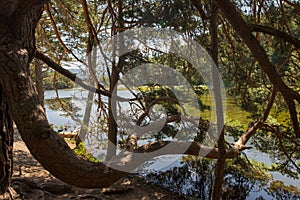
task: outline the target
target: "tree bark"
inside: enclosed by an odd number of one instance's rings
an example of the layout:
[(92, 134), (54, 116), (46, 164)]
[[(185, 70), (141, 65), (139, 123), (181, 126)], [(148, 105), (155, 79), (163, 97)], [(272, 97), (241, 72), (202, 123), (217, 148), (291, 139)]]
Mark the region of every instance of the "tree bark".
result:
[(112, 95), (107, 90), (99, 89), (90, 85), (86, 84), (83, 80), (76, 76), (77, 75), (73, 73), (68, 70), (63, 68), (63, 67), (56, 63), (50, 58), (37, 49), (34, 56), (38, 59), (42, 61), (46, 64), (53, 69), (71, 80), (82, 87), (83, 88), (89, 91), (109, 97)]
[[(116, 155), (117, 143), (117, 134), (118, 130), (117, 127), (117, 123), (115, 119), (116, 113), (116, 99), (112, 98), (109, 98), (108, 107), (108, 143), (106, 159), (108, 161), (114, 156)], [(118, 65), (116, 65), (115, 60), (115, 55), (113, 54), (112, 71), (111, 70), (110, 81), (110, 86), (109, 91), (111, 95), (112, 96), (116, 96), (116, 94), (117, 90), (114, 90), (115, 86), (116, 86), (119, 79), (120, 70), (118, 69)]]
[[(117, 124), (114, 117), (116, 116), (113, 112), (117, 111), (116, 110), (116, 100), (110, 97), (108, 107), (109, 108), (108, 119), (108, 147), (107, 151), (106, 160), (110, 160), (112, 157), (116, 155), (117, 135), (118, 130), (117, 129)], [(119, 78), (119, 75), (117, 71), (116, 73), (116, 69), (112, 69), (112, 73), (111, 78), (112, 79), (110, 91), (112, 94), (116, 92), (117, 91), (113, 91), (114, 87), (116, 84)]]
[(15, 15), (8, 17), (0, 16), (0, 84), (2, 85), (9, 112), (12, 116), (18, 128), (22, 138), (33, 156), (41, 163), (46, 170), (50, 171), (53, 175), (67, 183), (82, 187), (98, 188), (108, 186), (121, 178), (126, 173), (111, 169), (102, 163), (97, 163), (89, 162), (80, 158), (73, 152), (59, 135), (51, 129), (46, 117), (45, 113), (29, 75), (29, 62), (31, 62), (35, 51), (35, 42), (34, 31), (38, 20), (41, 14), (41, 9), (35, 9), (26, 15)]
[(81, 126), (79, 134), (79, 137), (76, 138), (76, 146), (78, 147), (81, 142), (83, 142), (87, 134), (88, 130), (92, 108), (93, 103), (93, 99), (94, 93), (90, 91), (88, 93), (86, 104), (84, 116), (82, 125)]
[(12, 175), (13, 163), (13, 123), (8, 110), (6, 101), (5, 100), (5, 96), (2, 87), (1, 83), (0, 85), (0, 198), (7, 198), (4, 196), (8, 196), (9, 192), (10, 180)]
[(300, 40), (298, 38), (288, 34), (289, 33), (283, 32), (285, 31), (277, 30), (277, 29), (266, 26), (255, 24), (249, 24), (248, 26), (251, 31), (255, 32), (259, 32), (263, 33), (268, 34), (281, 39), (292, 44), (297, 48), (300, 49)]
[(235, 31), (237, 31), (246, 44), (253, 54), (253, 55), (258, 61), (261, 66), (262, 70), (267, 74), (270, 80), (276, 88), (277, 89), (283, 93), (287, 93), (291, 92), (291, 89), (287, 87), (283, 81), (278, 73), (276, 72), (275, 67), (270, 61), (265, 51), (254, 36), (251, 31), (247, 24), (243, 19), (236, 9), (236, 7), (228, 0), (214, 0), (214, 1), (218, 6), (222, 12), (223, 14), (233, 27)]
[(35, 85), (37, 90), (38, 96), (40, 101), (44, 108), (44, 94), (43, 83), (42, 66), (43, 65), (42, 61), (41, 61), (37, 59), (36, 58), (34, 63), (35, 65)]
[(212, 195), (212, 199), (220, 199), (222, 194), (222, 187), (223, 183), (224, 173), (226, 154), (225, 146), (224, 131), (224, 122), (223, 103), (221, 93), (221, 82), (217, 68), (218, 66), (218, 8), (214, 3), (212, 6), (210, 18), (210, 24), (211, 46), (211, 56), (215, 63), (216, 68), (212, 68), (212, 73), (214, 90), (214, 94), (216, 106), (217, 124), (217, 130), (219, 134), (218, 142), (218, 149), (219, 151), (218, 158), (215, 169), (215, 176)]
[[(97, 163), (89, 162), (80, 158), (71, 150), (60, 136), (50, 128), (41, 102), (30, 78), (29, 73), (29, 64), (32, 60), (35, 50), (35, 42), (34, 31), (38, 20), (41, 14), (41, 6), (43, 1), (34, 0), (30, 1), (25, 0), (26, 7), (32, 5), (31, 9), (25, 9), (19, 6), (8, 13), (4, 15), (0, 15), (0, 66), (1, 104), (5, 101), (5, 109), (0, 111), (0, 122), (1, 139), (1, 144), (7, 145), (1, 149), (0, 153), (5, 154), (1, 167), (4, 168), (3, 175), (6, 179), (0, 180), (6, 188), (9, 184), (9, 179), (11, 175), (11, 171), (5, 170), (11, 167), (9, 162), (11, 151), (8, 147), (12, 146), (11, 135), (12, 133), (10, 116), (13, 118), (25, 143), (32, 154), (43, 166), (55, 176), (67, 183), (81, 187), (96, 188), (108, 186), (113, 183), (126, 174), (126, 173), (108, 167), (102, 163)], [(204, 147), (195, 143), (191, 144), (185, 153), (199, 155), (199, 150)], [(237, 156), (241, 149), (232, 149), (232, 151), (224, 153), (226, 158)], [(222, 149), (218, 150), (213, 147), (212, 152), (209, 156), (214, 157), (223, 155)], [(178, 143), (174, 143), (171, 153), (176, 153), (176, 150), (183, 149), (178, 147)], [(156, 150), (149, 145), (142, 149), (144, 153), (148, 150)], [(167, 144), (158, 142), (159, 148)], [(2, 11), (2, 4), (0, 4), (0, 11)], [(5, 93), (5, 98), (1, 95)], [(219, 143), (220, 148), (223, 143)]]
[[(114, 116), (116, 116), (116, 99), (112, 98), (111, 97), (109, 101), (108, 126), (109, 129), (108, 134), (108, 149), (106, 159), (109, 160), (114, 156), (116, 155), (117, 143), (117, 136), (118, 130), (117, 123)], [(120, 78), (120, 73), (123, 66), (124, 58), (124, 56), (120, 55), (118, 64), (116, 64), (115, 57), (115, 52), (113, 53), (113, 57), (112, 70), (110, 80), (110, 92), (112, 96), (116, 96), (116, 90), (114, 90), (115, 87)], [(118, 15), (116, 20), (117, 24), (114, 24), (112, 34), (115, 35), (119, 32), (124, 28), (123, 17), (123, 2), (124, 1), (120, 0), (117, 5), (118, 5), (117, 10), (118, 8)], [(124, 40), (122, 34), (119, 38), (119, 40), (116, 45), (121, 49), (124, 49)], [(119, 28), (120, 30), (117, 29)]]

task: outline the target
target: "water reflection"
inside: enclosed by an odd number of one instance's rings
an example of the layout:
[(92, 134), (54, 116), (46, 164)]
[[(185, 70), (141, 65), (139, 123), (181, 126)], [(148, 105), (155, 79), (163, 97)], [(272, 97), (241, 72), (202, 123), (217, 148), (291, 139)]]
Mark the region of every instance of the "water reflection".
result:
[[(278, 141), (276, 141), (274, 135), (260, 133), (251, 141), (254, 149), (245, 151), (248, 157), (257, 161), (249, 161), (244, 157), (227, 161), (226, 174), (224, 181), (224, 188), (223, 199), (300, 199), (300, 181), (298, 177), (299, 172), (284, 158), (286, 158), (278, 148)], [(171, 165), (155, 173), (143, 173), (148, 182), (161, 185), (173, 191), (183, 194), (190, 199), (210, 199), (214, 177), (214, 169), (215, 161), (211, 160), (194, 158), (196, 157), (185, 157)], [(86, 99), (81, 99), (87, 96), (87, 91), (77, 90), (58, 90), (60, 100), (55, 99), (57, 94), (53, 91), (46, 91), (45, 95), (47, 116), (49, 120), (54, 126), (58, 127), (67, 125), (72, 130), (76, 129), (77, 123), (65, 110), (75, 111), (77, 115), (71, 114), (81, 119), (84, 113), (85, 103)], [(282, 143), (293, 151), (292, 157), (299, 166), (300, 151), (299, 146), (295, 152), (295, 144), (290, 143), (288, 140), (282, 139)], [(229, 115), (237, 118), (232, 120), (240, 120), (242, 114), (238, 115), (239, 111), (236, 106), (233, 110), (233, 105), (229, 106), (235, 114)], [(233, 129), (229, 131), (231, 135), (225, 139), (231, 144), (234, 140)], [(167, 159), (162, 158), (153, 161), (156, 165), (164, 159), (165, 162)], [(274, 172), (269, 173), (269, 168), (273, 167)], [(278, 168), (278, 163), (286, 168)], [(106, 134), (98, 134), (103, 138)], [(239, 136), (241, 133), (237, 131), (236, 135)], [(294, 140), (298, 145), (300, 141)], [(152, 167), (148, 164), (147, 169)], [(77, 109), (73, 109), (76, 104)], [(74, 95), (80, 98), (74, 98)], [(226, 100), (230, 101), (230, 97)], [(99, 155), (103, 153), (99, 151)], [(62, 111), (61, 108), (66, 108)], [(106, 149), (102, 146), (101, 149)], [(127, 91), (120, 91), (125, 93)], [(288, 176), (282, 175), (287, 174)]]
[[(244, 157), (239, 158), (227, 161), (227, 165), (226, 165), (222, 199), (235, 199), (233, 200), (245, 199), (300, 199), (299, 191), (296, 187), (290, 186), (286, 186), (281, 182), (273, 181), (271, 177), (260, 163), (253, 161), (249, 161)], [(175, 167), (164, 172), (148, 173), (143, 174), (146, 179), (150, 183), (164, 186), (171, 191), (184, 195), (188, 199), (211, 199), (211, 195), (213, 186), (215, 161), (207, 159), (201, 159), (191, 156), (183, 157), (179, 167)]]

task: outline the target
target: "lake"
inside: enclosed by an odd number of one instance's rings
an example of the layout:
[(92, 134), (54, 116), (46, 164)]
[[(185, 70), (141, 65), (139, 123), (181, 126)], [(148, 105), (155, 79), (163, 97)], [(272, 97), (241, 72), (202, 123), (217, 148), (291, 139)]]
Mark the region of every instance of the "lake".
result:
[[(214, 161), (210, 161), (207, 163), (205, 159), (196, 160), (193, 158), (186, 160), (181, 156), (176, 155), (174, 156), (166, 155), (152, 160), (145, 164), (145, 168), (140, 169), (139, 173), (147, 179), (150, 183), (162, 185), (165, 187), (185, 195), (188, 197), (204, 198), (205, 194), (209, 193), (209, 186), (212, 186), (209, 180), (206, 180), (207, 177), (213, 176), (213, 169), (212, 171)], [(248, 192), (240, 194), (247, 196), (245, 199), (274, 199), (274, 190), (270, 191), (271, 186), (281, 183), (284, 185), (279, 187), (285, 188), (291, 185), (300, 190), (300, 180), (292, 178), (275, 171), (268, 171), (268, 174), (272, 176), (270, 180), (263, 181), (258, 179), (253, 180), (245, 175), (243, 184), (247, 183), (248, 185), (242, 188)], [(67, 113), (60, 109), (60, 104), (53, 106), (51, 101), (57, 97), (56, 92), (51, 90), (52, 91), (45, 91), (45, 107), (49, 122), (53, 125), (56, 130), (65, 128), (69, 130), (74, 130), (80, 127), (79, 123), (69, 115), (73, 113)], [(85, 103), (88, 92), (84, 90), (76, 89), (72, 90), (58, 90), (59, 97), (66, 100), (77, 107), (76, 114), (80, 120), (84, 114)], [(250, 113), (243, 111), (236, 106), (233, 99), (228, 96), (226, 100), (227, 108), (227, 114), (234, 120), (238, 120), (242, 124), (248, 125), (249, 120), (247, 117)], [(269, 167), (276, 161), (271, 154), (263, 153), (257, 149), (252, 145), (254, 148), (243, 151), (249, 160), (255, 160), (255, 162), (262, 163)], [(237, 183), (237, 180), (240, 174), (235, 174), (234, 168), (227, 170), (228, 183), (224, 183), (225, 186), (229, 188), (228, 191), (237, 186), (232, 183)], [(128, 91), (121, 91), (123, 97), (133, 98)], [(226, 138), (229, 143), (234, 142), (232, 137), (227, 136)], [(207, 187), (201, 186), (204, 180), (208, 185)], [(210, 101), (210, 99), (202, 99), (204, 103)], [(211, 174), (205, 174), (204, 171), (211, 171)], [(92, 113), (96, 113), (95, 107), (93, 108)], [(204, 169), (200, 172), (198, 172), (199, 168)], [(96, 116), (92, 116), (92, 119), (96, 119)], [(176, 177), (177, 181), (175, 185), (174, 181)], [(185, 179), (181, 179), (181, 177), (185, 177)], [(252, 184), (252, 188), (248, 186)], [(294, 196), (289, 196), (296, 199)], [(251, 147), (251, 140), (249, 143)], [(196, 162), (197, 167), (194, 166)]]

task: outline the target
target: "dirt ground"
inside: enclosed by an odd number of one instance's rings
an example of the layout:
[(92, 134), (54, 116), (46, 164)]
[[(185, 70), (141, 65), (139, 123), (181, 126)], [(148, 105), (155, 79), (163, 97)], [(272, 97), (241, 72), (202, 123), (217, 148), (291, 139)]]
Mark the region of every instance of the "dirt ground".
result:
[(17, 199), (33, 200), (38, 199), (79, 199), (92, 200), (96, 199), (111, 200), (117, 199), (128, 200), (151, 200), (160, 199), (170, 200), (185, 199), (176, 194), (169, 192), (158, 186), (150, 185), (146, 184), (141, 178), (130, 176), (124, 178), (115, 184), (107, 188), (97, 189), (81, 189), (64, 183), (54, 177), (47, 171), (32, 157), (23, 141), (17, 133), (16, 135), (14, 145), (14, 169), (12, 183), (12, 187), (15, 191), (17, 193), (14, 198)]

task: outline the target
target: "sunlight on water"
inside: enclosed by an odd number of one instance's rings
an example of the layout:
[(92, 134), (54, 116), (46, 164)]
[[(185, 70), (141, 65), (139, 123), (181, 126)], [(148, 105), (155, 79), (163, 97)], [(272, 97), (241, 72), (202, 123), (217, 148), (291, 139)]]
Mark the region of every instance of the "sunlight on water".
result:
[[(182, 162), (182, 156), (171, 156), (167, 155), (165, 156), (158, 157), (144, 164), (144, 168), (138, 169), (137, 171), (144, 175), (157, 172), (161, 173), (165, 173), (174, 177), (180, 170), (179, 169), (185, 166), (185, 162)], [(66, 127), (70, 130), (78, 129), (81, 126), (69, 116), (61, 109), (54, 109), (50, 99), (55, 99), (56, 95), (55, 91), (45, 91), (45, 106), (49, 122), (53, 124), (55, 129), (58, 130)], [(234, 99), (230, 97), (227, 97), (226, 120), (237, 121), (246, 129), (248, 124), (251, 120), (249, 118), (250, 114), (242, 110), (234, 104)], [(84, 113), (85, 104), (79, 97), (87, 97), (87, 91), (76, 90), (58, 90), (59, 98), (67, 100), (79, 107), (77, 111), (80, 119)], [(265, 164), (269, 167), (275, 161), (271, 159), (269, 154), (261, 152), (254, 148), (244, 151), (250, 161), (252, 159)], [(268, 193), (267, 188), (272, 182), (268, 181), (266, 186), (260, 186), (258, 182), (255, 182), (256, 185), (253, 190), (249, 190), (247, 199), (255, 199), (262, 196), (265, 200), (274, 198)], [(282, 181), (286, 187), (287, 186), (291, 185), (300, 189), (300, 180), (291, 178), (278, 172), (269, 172), (273, 177), (272, 181)], [(184, 186), (185, 190), (181, 192), (185, 194), (193, 191), (197, 193), (198, 187), (197, 187), (191, 183), (202, 178), (197, 176), (190, 180), (191, 182), (184, 182), (190, 186)], [(204, 104), (209, 105), (211, 104), (211, 99), (209, 95), (204, 95), (200, 98)], [(200, 114), (204, 119), (210, 117), (210, 110), (205, 110)], [(226, 139), (229, 143), (233, 143), (234, 141), (232, 137), (227, 136)], [(166, 184), (167, 176), (161, 179), (162, 182), (156, 184)], [(72, 101), (69, 100), (74, 94), (79, 98)], [(128, 91), (122, 91), (122, 96), (126, 97)], [(187, 177), (192, 176), (189, 171), (195, 168), (187, 170)], [(284, 119), (285, 113), (281, 113), (279, 116)], [(150, 182), (153, 182), (151, 178), (148, 177)], [(147, 141), (141, 141), (144, 145)], [(158, 175), (156, 176), (164, 177), (164, 175)], [(169, 170), (173, 170), (171, 174), (170, 174)], [(183, 171), (178, 174), (182, 175)], [(248, 144), (251, 145), (251, 140)], [(261, 189), (255, 190), (256, 189), (261, 187)]]

